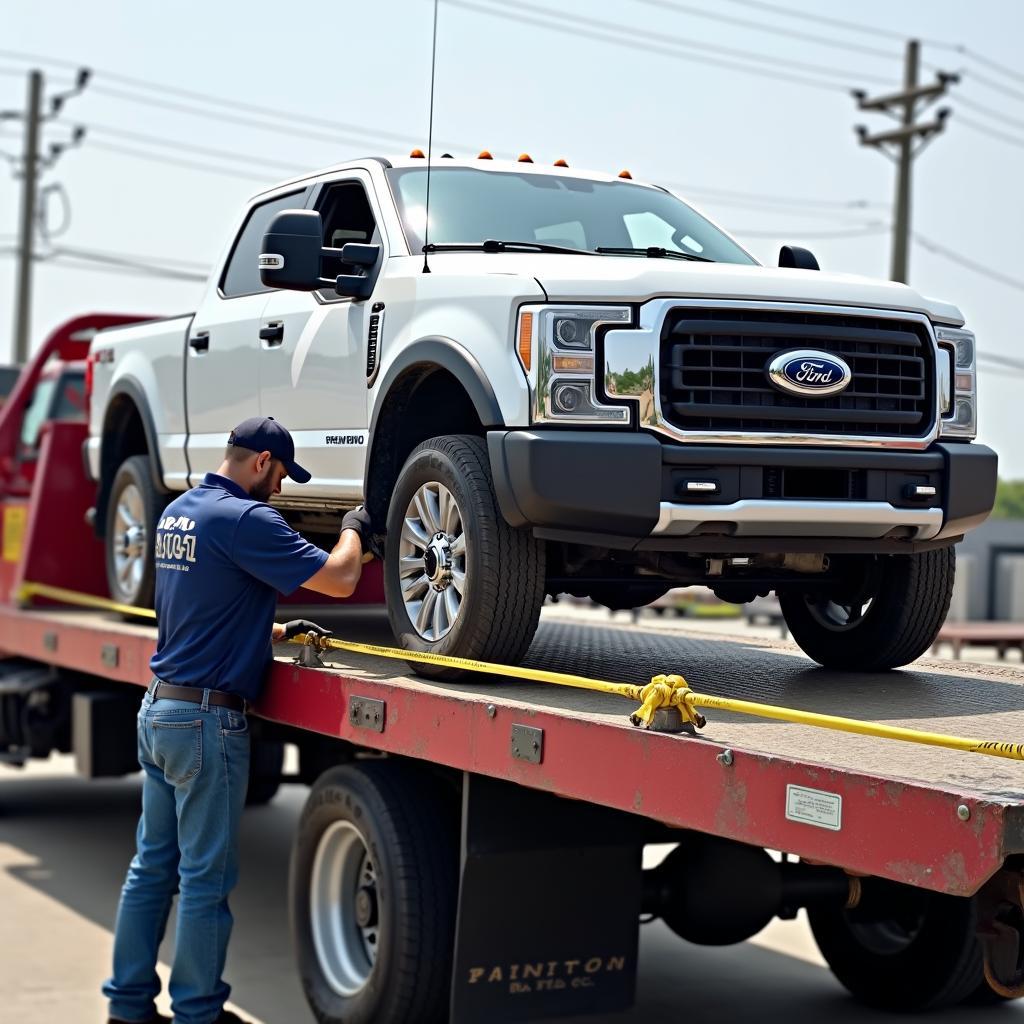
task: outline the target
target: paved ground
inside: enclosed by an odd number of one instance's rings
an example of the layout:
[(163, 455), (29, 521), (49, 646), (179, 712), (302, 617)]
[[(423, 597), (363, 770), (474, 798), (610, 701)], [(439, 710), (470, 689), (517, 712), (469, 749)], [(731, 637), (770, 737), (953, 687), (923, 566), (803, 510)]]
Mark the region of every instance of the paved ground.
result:
[[(22, 1024), (105, 1021), (98, 985), (108, 969), (113, 918), (121, 878), (132, 850), (139, 795), (138, 778), (92, 783), (72, 777), (70, 759), (58, 758), (22, 772), (0, 767), (0, 1021)], [(658, 923), (643, 927), (639, 1005), (630, 1013), (592, 1020), (597, 1024), (666, 1024), (684, 1019), (689, 1023), (756, 1020), (760, 1023), (830, 1020), (830, 1024), (906, 1019), (864, 1012), (849, 1001), (822, 964), (802, 922), (775, 924), (751, 943), (718, 951), (685, 945)], [(305, 793), (299, 787), (287, 787), (272, 805), (247, 812), (244, 819), (242, 881), (233, 903), (237, 923), (226, 975), (234, 987), (234, 1006), (258, 1024), (303, 1024), (311, 1020), (292, 967), (284, 892), (290, 836)], [(981, 1010), (943, 1013), (942, 1024), (977, 1024)], [(994, 1020), (1022, 1020), (1020, 1006), (985, 1013)]]

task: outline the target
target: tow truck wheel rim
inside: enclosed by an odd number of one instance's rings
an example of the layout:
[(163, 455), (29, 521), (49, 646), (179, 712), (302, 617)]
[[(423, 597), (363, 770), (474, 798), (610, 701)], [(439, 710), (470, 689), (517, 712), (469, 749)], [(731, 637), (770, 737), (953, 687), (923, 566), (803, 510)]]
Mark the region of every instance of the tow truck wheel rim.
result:
[(313, 864), (310, 891), (310, 917), (314, 946), (326, 981), (337, 994), (347, 998), (359, 992), (369, 980), (376, 960), (380, 937), (379, 914), (379, 897), (376, 868), (362, 833), (349, 821), (336, 821), (325, 830), (319, 842)]
[(451, 631), (459, 617), (466, 585), (467, 543), (461, 510), (452, 492), (440, 482), (432, 481), (421, 485), (414, 494), (405, 513), (399, 548), (399, 570), (403, 603), (410, 622), (423, 639), (430, 642), (439, 641)]
[(145, 567), (147, 548), (143, 497), (137, 486), (129, 482), (118, 496), (115, 517), (115, 532), (114, 557), (116, 577), (126, 596), (134, 597), (140, 587)]

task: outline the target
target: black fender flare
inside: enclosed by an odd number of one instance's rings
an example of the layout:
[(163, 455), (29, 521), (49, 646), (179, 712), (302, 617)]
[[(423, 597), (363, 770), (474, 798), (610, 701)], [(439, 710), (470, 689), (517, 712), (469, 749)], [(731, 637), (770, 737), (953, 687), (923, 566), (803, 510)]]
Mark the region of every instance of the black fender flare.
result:
[[(461, 383), (471, 400), (484, 428), (491, 429), (504, 426), (503, 416), (495, 394), (479, 362), (470, 351), (453, 339), (443, 336), (430, 336), (418, 340), (405, 348), (389, 367), (377, 393), (385, 398), (396, 380), (404, 373), (416, 365), (430, 365), (449, 372)], [(370, 437), (372, 438), (379, 414), (384, 403), (383, 398), (375, 405), (370, 426)]]
[(424, 337), (407, 346), (389, 366), (377, 390), (378, 398), (372, 413), (368, 438), (369, 448), (364, 479), (364, 495), (369, 493), (369, 477), (373, 461), (373, 451), (376, 428), (380, 414), (395, 383), (403, 374), (417, 366), (431, 367), (449, 372), (457, 379), (468, 395), (485, 430), (499, 428), (505, 425), (500, 406), (485, 373), (474, 355), (466, 348), (453, 339), (440, 335)]
[[(103, 435), (105, 439), (109, 436), (108, 423), (110, 407), (115, 399), (123, 396), (129, 398), (140, 416), (146, 441), (148, 457), (150, 461), (153, 483), (159, 492), (168, 493), (164, 480), (158, 445), (158, 437), (144, 389), (135, 377), (127, 375), (118, 379), (112, 387), (107, 399), (107, 408), (104, 415)], [(103, 453), (101, 448), (101, 486), (110, 484), (110, 480), (104, 480), (103, 467)]]

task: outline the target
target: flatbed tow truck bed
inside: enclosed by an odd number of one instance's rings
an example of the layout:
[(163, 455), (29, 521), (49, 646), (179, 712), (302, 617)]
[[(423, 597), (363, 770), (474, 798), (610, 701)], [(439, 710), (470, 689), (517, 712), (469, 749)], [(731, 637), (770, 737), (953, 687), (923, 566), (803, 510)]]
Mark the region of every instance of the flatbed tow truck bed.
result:
[[(428, 761), (648, 817), (672, 826), (703, 831), (947, 893), (970, 896), (1011, 854), (1024, 854), (1024, 763), (717, 712), (696, 737), (637, 729), (629, 724), (630, 703), (616, 696), (480, 675), (468, 683), (441, 683), (415, 677), (402, 662), (368, 655), (328, 651), (323, 669), (295, 665), (296, 646), (281, 643), (257, 713), (274, 723), (350, 741), (359, 746)], [(660, 673), (679, 672), (695, 691), (997, 741), (1024, 736), (1024, 671), (923, 659), (906, 672), (839, 674), (814, 666), (792, 644), (775, 640), (675, 635), (612, 624), (596, 627), (563, 620), (550, 608), (523, 665), (640, 684)], [(0, 606), (0, 650), (124, 683), (147, 685), (156, 629), (89, 610), (26, 610)], [(326, 614), (323, 607), (308, 611), (342, 637), (386, 645), (392, 641), (381, 610), (347, 610)], [(842, 799), (837, 821), (800, 821), (787, 814), (787, 785), (837, 794)], [(513, 725), (542, 729), (537, 763), (512, 750)], [(350, 714), (353, 697), (384, 702), (384, 723), (355, 723)]]

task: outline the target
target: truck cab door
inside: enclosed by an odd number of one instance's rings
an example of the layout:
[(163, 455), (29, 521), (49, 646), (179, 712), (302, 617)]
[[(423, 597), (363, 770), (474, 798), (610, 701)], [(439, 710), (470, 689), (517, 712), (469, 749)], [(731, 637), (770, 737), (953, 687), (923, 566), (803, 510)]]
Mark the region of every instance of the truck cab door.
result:
[(282, 210), (304, 208), (309, 190), (299, 190), (257, 205), (249, 211), (237, 235), (219, 281), (210, 290), (191, 323), (185, 355), (185, 390), (189, 432), (187, 444), (191, 485), (198, 484), (205, 472), (216, 470), (221, 463), (229, 432), (242, 420), (259, 414), (259, 331), (265, 306), (273, 293), (261, 284), (257, 261), (263, 237), (270, 220)]
[[(259, 334), (259, 373), (260, 415), (272, 416), (288, 427), (295, 441), (297, 461), (313, 475), (310, 482), (301, 486), (286, 480), (282, 488), (284, 496), (319, 497), (357, 501), (362, 498), (363, 479), (368, 442), (367, 340), (374, 299), (358, 300), (340, 297), (330, 288), (314, 292), (274, 291), (262, 313)], [(340, 248), (348, 241), (381, 245), (386, 259), (386, 245), (371, 180), (365, 172), (351, 170), (343, 179), (322, 185), (313, 205), (322, 215), (325, 247)], [(355, 271), (336, 260), (324, 259), (320, 274), (327, 279)]]

